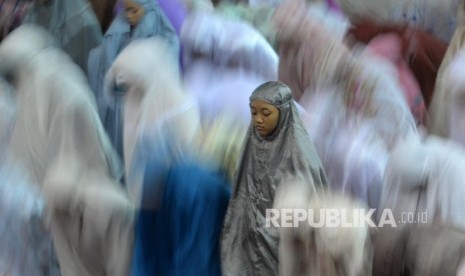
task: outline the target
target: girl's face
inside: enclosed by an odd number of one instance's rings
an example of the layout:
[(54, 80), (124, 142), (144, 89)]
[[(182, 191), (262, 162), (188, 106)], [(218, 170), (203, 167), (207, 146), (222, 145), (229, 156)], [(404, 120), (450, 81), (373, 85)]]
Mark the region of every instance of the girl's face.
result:
[(250, 108), (252, 116), (252, 121), (256, 130), (261, 137), (265, 138), (272, 134), (275, 130), (277, 126), (279, 119), (279, 110), (274, 106), (263, 101), (259, 100), (253, 100), (250, 104)]
[(125, 0), (124, 2), (126, 17), (128, 21), (131, 26), (136, 26), (140, 21), (144, 15), (144, 9), (137, 3), (132, 0)]

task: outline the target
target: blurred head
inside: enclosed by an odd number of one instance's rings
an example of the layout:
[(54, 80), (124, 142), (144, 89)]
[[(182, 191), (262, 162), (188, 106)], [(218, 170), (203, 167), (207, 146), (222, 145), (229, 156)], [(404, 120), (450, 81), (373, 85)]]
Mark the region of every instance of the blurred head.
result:
[(46, 49), (54, 46), (55, 41), (51, 34), (41, 27), (34, 25), (24, 24), (16, 29), (3, 40), (0, 46), (0, 74), (6, 76), (4, 75), (12, 76), (23, 66), (37, 54)]
[(137, 26), (140, 21), (143, 17), (145, 12), (142, 5), (136, 0), (124, 0), (124, 4), (126, 17), (128, 21), (131, 26)]
[(292, 99), (292, 94), (288, 86), (280, 82), (274, 81), (270, 81), (259, 86), (252, 94), (250, 98), (250, 107), (252, 118), (252, 123), (255, 130), (260, 137), (265, 138), (275, 134), (282, 125), (284, 121), (285, 114), (289, 113)]
[(171, 90), (167, 91), (163, 91), (163, 89), (168, 90), (165, 85), (173, 85), (178, 82), (179, 76), (179, 70), (176, 61), (176, 57), (174, 53), (170, 48), (166, 41), (160, 38), (149, 38), (147, 39), (142, 39), (131, 42), (117, 57), (108, 71), (105, 80), (105, 97), (111, 97), (112, 88), (116, 85), (121, 91), (137, 91), (144, 94), (151, 88), (157, 88), (160, 93), (169, 94)]

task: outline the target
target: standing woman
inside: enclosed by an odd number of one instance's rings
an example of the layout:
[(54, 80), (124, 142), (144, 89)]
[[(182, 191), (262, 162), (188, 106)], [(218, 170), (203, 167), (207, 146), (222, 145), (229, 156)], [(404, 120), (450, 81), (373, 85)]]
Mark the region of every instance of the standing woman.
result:
[(232, 199), (227, 212), (222, 241), (222, 262), (224, 275), (278, 275), (278, 236), (271, 232), (271, 228), (265, 228), (265, 213), (267, 208), (272, 208), (276, 188), (279, 183), (291, 177), (302, 177), (310, 183), (316, 183), (309, 189), (314, 191), (318, 188), (327, 186), (326, 175), (310, 138), (303, 126), (295, 105), (292, 100), (291, 89), (281, 82), (272, 81), (260, 85), (253, 93), (250, 98), (250, 107), (252, 115), (252, 122), (249, 128), (243, 148), (243, 153), (237, 172)]
[[(38, 189), (45, 199), (44, 214), (43, 221), (50, 230), (62, 275), (116, 275), (124, 276), (128, 275), (131, 258), (133, 239), (132, 229), (134, 210), (117, 181), (121, 176), (119, 163), (104, 132), (98, 117), (94, 99), (86, 80), (85, 76), (66, 54), (53, 46), (54, 39), (45, 29), (32, 25), (22, 25), (10, 34), (0, 45), (0, 74), (9, 77), (15, 89), (15, 116), (7, 158), (22, 168), (21, 176)], [(11, 181), (8, 185), (16, 185), (18, 181)], [(27, 273), (20, 275), (32, 275)]]
[(114, 20), (104, 36), (102, 44), (90, 52), (88, 62), (88, 74), (90, 85), (96, 96), (97, 103), (100, 117), (113, 145), (122, 158), (123, 156), (122, 127), (121, 117), (122, 101), (124, 93), (119, 89), (113, 89), (114, 100), (110, 105), (106, 102), (103, 96), (104, 84), (104, 78), (106, 74), (118, 55), (128, 45), (135, 40), (153, 37), (160, 37), (169, 42), (174, 52), (178, 53), (178, 41), (175, 31), (163, 12), (154, 0), (124, 0), (124, 9)]

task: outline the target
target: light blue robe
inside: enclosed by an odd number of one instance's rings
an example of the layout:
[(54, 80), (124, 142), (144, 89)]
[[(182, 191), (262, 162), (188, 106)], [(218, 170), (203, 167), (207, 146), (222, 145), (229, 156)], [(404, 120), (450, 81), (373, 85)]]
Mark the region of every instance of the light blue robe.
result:
[(161, 37), (165, 39), (172, 45), (173, 51), (179, 52), (179, 43), (174, 29), (154, 0), (135, 0), (144, 8), (144, 16), (141, 20), (138, 25), (132, 28), (126, 19), (124, 11), (117, 16), (105, 34), (101, 45), (90, 52), (88, 63), (88, 74), (90, 85), (96, 96), (97, 103), (100, 117), (113, 145), (122, 159), (123, 159), (122, 119), (124, 90), (116, 87), (114, 89), (114, 96), (111, 103), (104, 96), (104, 79), (106, 74), (119, 53), (129, 44), (134, 40), (152, 37)]

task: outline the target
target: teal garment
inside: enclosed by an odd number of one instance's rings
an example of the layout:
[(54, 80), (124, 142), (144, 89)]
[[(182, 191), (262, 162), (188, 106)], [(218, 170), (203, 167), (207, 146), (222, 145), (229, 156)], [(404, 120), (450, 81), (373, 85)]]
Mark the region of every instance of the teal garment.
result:
[(144, 190), (141, 208), (138, 212), (136, 227), (135, 254), (133, 260), (133, 275), (194, 276), (200, 275), (205, 276), (221, 276), (220, 253), (219, 243), (224, 218), (230, 197), (230, 186), (222, 175), (200, 167), (193, 163), (177, 163), (168, 168), (163, 163), (151, 160), (147, 167), (144, 179)]

